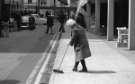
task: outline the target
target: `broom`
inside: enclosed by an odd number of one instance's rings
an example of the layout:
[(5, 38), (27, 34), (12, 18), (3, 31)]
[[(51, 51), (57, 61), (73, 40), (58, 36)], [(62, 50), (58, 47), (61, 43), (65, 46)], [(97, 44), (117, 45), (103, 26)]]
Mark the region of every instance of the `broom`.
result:
[(62, 70), (60, 70), (62, 63), (67, 52), (69, 44), (68, 46), (67, 44), (67, 47), (65, 51), (61, 61), (57, 69), (53, 69), (53, 72), (60, 73), (64, 73), (64, 71)]

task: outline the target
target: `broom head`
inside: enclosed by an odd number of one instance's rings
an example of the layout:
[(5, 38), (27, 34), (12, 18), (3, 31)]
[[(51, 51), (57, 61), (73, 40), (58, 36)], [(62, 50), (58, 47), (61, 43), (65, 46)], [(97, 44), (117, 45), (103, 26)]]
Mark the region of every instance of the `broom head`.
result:
[(53, 72), (58, 73), (64, 73), (63, 70), (54, 69)]

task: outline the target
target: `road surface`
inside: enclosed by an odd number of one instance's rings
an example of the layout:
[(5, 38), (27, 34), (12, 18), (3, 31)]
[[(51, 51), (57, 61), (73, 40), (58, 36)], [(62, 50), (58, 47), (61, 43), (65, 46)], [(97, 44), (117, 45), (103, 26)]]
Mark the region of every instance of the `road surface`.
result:
[[(37, 27), (34, 31), (24, 30), (17, 32), (10, 33), (10, 37), (8, 38), (1, 38), (0, 41), (0, 75), (0, 84), (25, 84), (26, 81), (30, 75), (34, 68), (42, 57), (43, 57), (43, 54), (47, 48), (49, 44), (51, 39), (52, 39), (54, 35), (51, 35), (45, 34), (45, 26), (41, 25), (39, 26), (37, 26)], [(55, 30), (54, 33), (56, 33), (57, 29), (56, 25), (54, 29)]]

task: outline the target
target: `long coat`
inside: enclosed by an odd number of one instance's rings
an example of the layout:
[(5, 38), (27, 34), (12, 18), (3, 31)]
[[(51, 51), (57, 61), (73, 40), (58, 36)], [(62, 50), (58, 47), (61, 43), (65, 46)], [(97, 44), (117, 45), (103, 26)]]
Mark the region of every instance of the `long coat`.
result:
[(75, 56), (75, 61), (79, 61), (86, 58), (91, 56), (91, 53), (88, 42), (85, 32), (85, 30), (83, 29), (76, 29), (72, 30), (71, 34), (72, 32), (71, 40), (69, 44), (72, 46), (74, 46)]

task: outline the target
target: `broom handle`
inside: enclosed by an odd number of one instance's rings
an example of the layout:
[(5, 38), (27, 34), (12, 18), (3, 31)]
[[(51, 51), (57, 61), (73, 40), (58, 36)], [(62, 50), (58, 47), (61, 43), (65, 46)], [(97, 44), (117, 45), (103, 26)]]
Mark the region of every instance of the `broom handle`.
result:
[(66, 49), (63, 56), (58, 68), (59, 70), (61, 66), (65, 56), (67, 52), (68, 48), (69, 45), (67, 45)]

